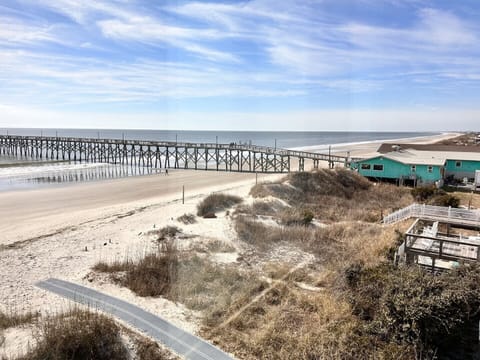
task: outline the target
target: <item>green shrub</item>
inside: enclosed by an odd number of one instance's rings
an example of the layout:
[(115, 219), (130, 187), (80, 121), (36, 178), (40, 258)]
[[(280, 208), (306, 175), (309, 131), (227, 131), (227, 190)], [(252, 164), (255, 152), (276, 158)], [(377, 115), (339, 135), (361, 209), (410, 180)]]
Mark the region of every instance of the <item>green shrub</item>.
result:
[(346, 270), (346, 275), (354, 314), (364, 321), (364, 331), (379, 337), (390, 343), (410, 345), (427, 358), (435, 354), (441, 358), (451, 351), (466, 355), (477, 340), (465, 343), (462, 339), (468, 339), (472, 332), (467, 325), (475, 318), (477, 310), (480, 306), (480, 289), (478, 285), (480, 278), (480, 267), (476, 265), (464, 266), (450, 272), (439, 275), (428, 273), (417, 267), (395, 267), (389, 264), (384, 264), (371, 268), (356, 266)]

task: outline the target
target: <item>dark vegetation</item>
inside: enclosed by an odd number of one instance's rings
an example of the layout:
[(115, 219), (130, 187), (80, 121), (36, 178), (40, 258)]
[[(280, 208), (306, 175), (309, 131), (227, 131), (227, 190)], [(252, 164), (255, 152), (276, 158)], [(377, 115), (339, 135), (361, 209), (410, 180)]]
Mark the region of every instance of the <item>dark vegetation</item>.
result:
[(26, 355), (19, 358), (19, 360), (89, 360), (93, 359), (100, 360), (125, 360), (129, 359), (128, 352), (121, 340), (119, 327), (109, 318), (100, 314), (82, 310), (74, 309), (64, 314), (45, 319), (44, 323), (41, 327), (38, 336), (38, 341), (34, 348), (29, 351)]
[(186, 225), (192, 224), (196, 223), (196, 219), (194, 214), (184, 213), (186, 214), (184, 214), (177, 218), (177, 222), (178, 221)]
[(148, 339), (140, 339), (135, 342), (136, 354), (136, 360), (169, 360), (173, 357), (166, 351), (160, 348), (160, 346), (155, 342)]
[(177, 234), (181, 233), (181, 229), (175, 226), (165, 226), (158, 231), (158, 237), (157, 241), (172, 240), (174, 239)]
[(449, 194), (443, 190), (439, 189), (433, 185), (429, 186), (418, 187), (411, 190), (412, 195), (416, 201), (424, 203), (431, 205), (442, 206), (450, 206), (456, 208), (460, 205), (460, 200), (457, 196)]
[(480, 278), (480, 266), (464, 266), (456, 270), (439, 275), (434, 275), (416, 267), (394, 267), (389, 263), (368, 268), (355, 264), (346, 270), (346, 281), (353, 313), (361, 320), (361, 335), (383, 340), (381, 345), (390, 348), (399, 347), (404, 349), (409, 348), (422, 359), (439, 358), (461, 359), (470, 358), (476, 350), (477, 340), (472, 339), (475, 333), (469, 325), (473, 322), (478, 325), (478, 314), (480, 307), (480, 289), (478, 285)]
[(11, 327), (15, 327), (31, 323), (37, 319), (39, 315), (38, 313), (30, 313), (20, 314), (13, 312), (8, 313), (0, 312), (0, 330), (6, 329)]
[(240, 197), (232, 195), (217, 193), (213, 193), (208, 196), (199, 203), (197, 207), (197, 215), (205, 217), (212, 217), (216, 212), (224, 210), (242, 202), (242, 200)]
[(130, 261), (109, 263), (101, 262), (96, 264), (93, 269), (100, 272), (114, 273), (123, 272), (118, 276), (114, 276), (113, 279), (123, 286), (127, 287), (140, 296), (159, 296), (167, 294), (170, 290), (177, 277), (178, 261), (178, 252), (173, 241), (165, 241), (160, 243), (158, 250), (137, 261)]

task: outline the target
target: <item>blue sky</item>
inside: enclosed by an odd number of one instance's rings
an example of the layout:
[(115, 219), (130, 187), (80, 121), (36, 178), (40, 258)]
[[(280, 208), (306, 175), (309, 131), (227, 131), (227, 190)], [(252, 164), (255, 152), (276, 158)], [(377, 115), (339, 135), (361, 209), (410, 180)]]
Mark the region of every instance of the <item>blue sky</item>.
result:
[(3, 0), (0, 5), (0, 127), (71, 127), (244, 130), (432, 130), (477, 130), (480, 117), (480, 23), (480, 3), (476, 0), (454, 1), (404, 0), (283, 0), (222, 1), (62, 0)]

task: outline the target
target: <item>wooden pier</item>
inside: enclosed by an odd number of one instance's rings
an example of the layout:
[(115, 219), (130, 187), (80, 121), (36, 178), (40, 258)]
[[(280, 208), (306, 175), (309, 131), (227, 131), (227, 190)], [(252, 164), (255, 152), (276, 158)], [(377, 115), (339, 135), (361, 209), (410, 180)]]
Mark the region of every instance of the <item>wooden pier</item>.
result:
[[(199, 143), (106, 139), (59, 137), (0, 135), (0, 155), (4, 155), (39, 160), (57, 160), (128, 165), (160, 169), (164, 168), (248, 172), (275, 173), (284, 173), (292, 171), (305, 171), (305, 160), (310, 160), (313, 164), (313, 168), (319, 168), (319, 161), (326, 161), (332, 168), (335, 163), (347, 164), (349, 160), (345, 157), (341, 156), (250, 145), (241, 145), (234, 143), (227, 144)], [(292, 164), (298, 165), (294, 170)]]

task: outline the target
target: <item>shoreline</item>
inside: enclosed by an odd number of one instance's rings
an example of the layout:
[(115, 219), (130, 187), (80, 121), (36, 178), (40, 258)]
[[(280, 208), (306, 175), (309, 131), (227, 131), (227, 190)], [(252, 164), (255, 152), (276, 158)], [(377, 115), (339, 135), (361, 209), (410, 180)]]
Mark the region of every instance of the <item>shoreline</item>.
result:
[(329, 147), (333, 150), (338, 150), (338, 148), (345, 148), (350, 147), (355, 148), (364, 145), (378, 145), (384, 143), (424, 143), (426, 144), (450, 138), (456, 137), (461, 135), (462, 133), (449, 132), (446, 132), (433, 135), (403, 138), (389, 139), (383, 139), (367, 141), (352, 142), (346, 143), (338, 143), (329, 145), (327, 144), (322, 145), (304, 146), (300, 147), (290, 148), (287, 150), (295, 150), (317, 152), (324, 151), (328, 151)]

